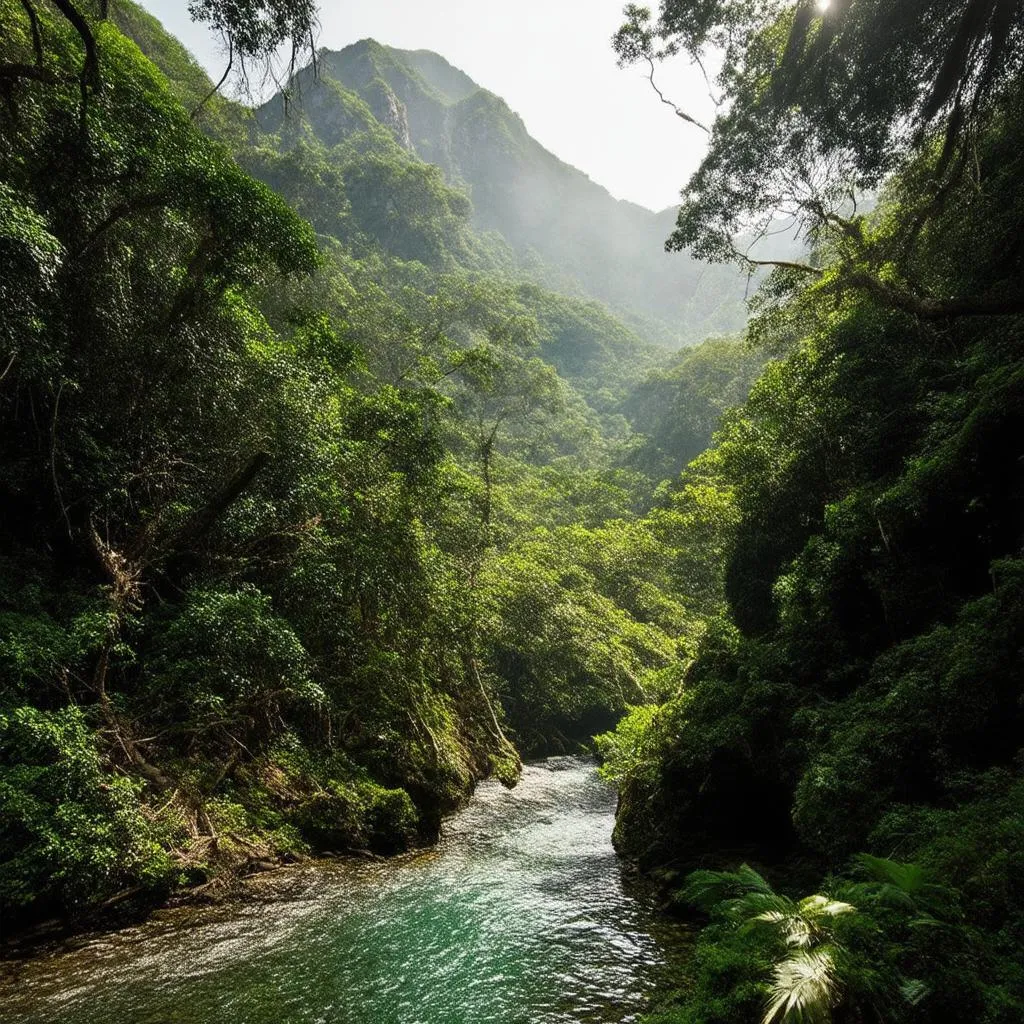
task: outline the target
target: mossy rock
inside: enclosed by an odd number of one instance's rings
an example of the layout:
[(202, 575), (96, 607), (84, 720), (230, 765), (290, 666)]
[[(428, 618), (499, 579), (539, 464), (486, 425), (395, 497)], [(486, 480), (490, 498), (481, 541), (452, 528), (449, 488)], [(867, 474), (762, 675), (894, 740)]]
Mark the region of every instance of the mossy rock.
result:
[(417, 838), (419, 822), (416, 809), (408, 793), (403, 789), (389, 789), (368, 781), (360, 781), (352, 785), (336, 782), (305, 800), (295, 811), (294, 822), (304, 839), (316, 848), (323, 850), (352, 850), (368, 848), (379, 853), (395, 853), (409, 848)]
[(388, 789), (369, 783), (360, 788), (365, 799), (364, 826), (370, 848), (379, 853), (395, 853), (409, 848), (416, 840), (419, 823), (417, 811), (409, 794), (403, 789)]
[(522, 773), (522, 761), (517, 750), (508, 744), (501, 752), (493, 755), (491, 761), (491, 772), (505, 788), (511, 789), (516, 786)]
[(316, 793), (300, 804), (294, 815), (294, 823), (304, 839), (318, 850), (340, 850), (360, 848), (363, 844), (359, 803), (352, 794), (338, 787)]

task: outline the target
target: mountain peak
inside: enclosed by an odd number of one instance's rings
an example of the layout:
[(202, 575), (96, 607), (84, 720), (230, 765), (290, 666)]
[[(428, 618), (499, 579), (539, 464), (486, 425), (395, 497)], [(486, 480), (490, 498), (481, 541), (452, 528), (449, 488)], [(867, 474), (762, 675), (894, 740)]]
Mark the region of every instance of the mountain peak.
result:
[(395, 78), (404, 79), (408, 87), (417, 87), (445, 106), (457, 104), (482, 89), (475, 81), (436, 52), (424, 49), (404, 50), (388, 46), (372, 38), (365, 38), (336, 51), (322, 50), (320, 57), (321, 71), (333, 75), (343, 81), (350, 80), (364, 85), (368, 76), (377, 76), (393, 85)]
[[(499, 233), (528, 266), (544, 266), (537, 274), (544, 284), (601, 299), (635, 325), (671, 344), (737, 329), (743, 323), (742, 286), (732, 270), (699, 267), (685, 256), (667, 256), (662, 249), (673, 219), (631, 203), (618, 201), (580, 170), (559, 159), (532, 137), (522, 119), (502, 100), (434, 51), (396, 49), (368, 37), (336, 51), (321, 51), (318, 83), (306, 69), (298, 100), (311, 130), (328, 147), (363, 129), (371, 116), (409, 154), (441, 169), (449, 183), (468, 191), (476, 228)], [(265, 117), (257, 114), (263, 126), (275, 130), (284, 114)]]

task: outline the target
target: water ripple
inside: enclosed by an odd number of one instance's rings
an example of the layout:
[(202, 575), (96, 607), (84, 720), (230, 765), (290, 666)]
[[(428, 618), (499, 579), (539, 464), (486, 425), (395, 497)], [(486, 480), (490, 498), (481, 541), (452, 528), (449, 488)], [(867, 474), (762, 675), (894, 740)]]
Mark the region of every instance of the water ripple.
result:
[(11, 1024), (344, 1024), (626, 1024), (637, 1021), (659, 972), (686, 940), (655, 920), (645, 900), (626, 887), (610, 841), (615, 799), (589, 762), (575, 758), (555, 758), (526, 768), (518, 788), (509, 792), (493, 781), (481, 785), (473, 801), (447, 824), (438, 851), (394, 863), (316, 865), (275, 880), (263, 899), (243, 906), (177, 914), (18, 966), (0, 988), (3, 1019)]

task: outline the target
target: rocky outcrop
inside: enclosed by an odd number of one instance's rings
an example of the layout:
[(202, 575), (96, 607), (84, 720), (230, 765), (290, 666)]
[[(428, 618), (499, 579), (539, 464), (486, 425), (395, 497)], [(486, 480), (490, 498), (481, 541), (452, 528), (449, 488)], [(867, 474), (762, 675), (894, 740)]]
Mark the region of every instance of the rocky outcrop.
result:
[(362, 91), (361, 95), (376, 119), (391, 131), (397, 142), (406, 150), (412, 152), (414, 148), (410, 135), (408, 113), (405, 106), (386, 82), (378, 78), (370, 82)]

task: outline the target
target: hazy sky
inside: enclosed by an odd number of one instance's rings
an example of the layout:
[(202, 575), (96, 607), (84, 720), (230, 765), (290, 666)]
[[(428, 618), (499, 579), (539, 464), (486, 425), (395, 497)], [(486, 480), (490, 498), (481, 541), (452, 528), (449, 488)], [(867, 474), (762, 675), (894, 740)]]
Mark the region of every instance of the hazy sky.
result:
[[(434, 49), (485, 87), (502, 96), (523, 119), (530, 133), (559, 157), (583, 170), (617, 196), (657, 209), (674, 204), (682, 185), (701, 157), (704, 133), (686, 124), (660, 103), (639, 69), (618, 70), (609, 39), (620, 23), (624, 0), (485, 0), (322, 0), (320, 45), (335, 50), (367, 36), (403, 49)], [(219, 79), (225, 65), (216, 40), (205, 30), (189, 23), (185, 0), (141, 0)], [(700, 73), (681, 64), (659, 70), (659, 86), (689, 112), (708, 118), (710, 105)]]

